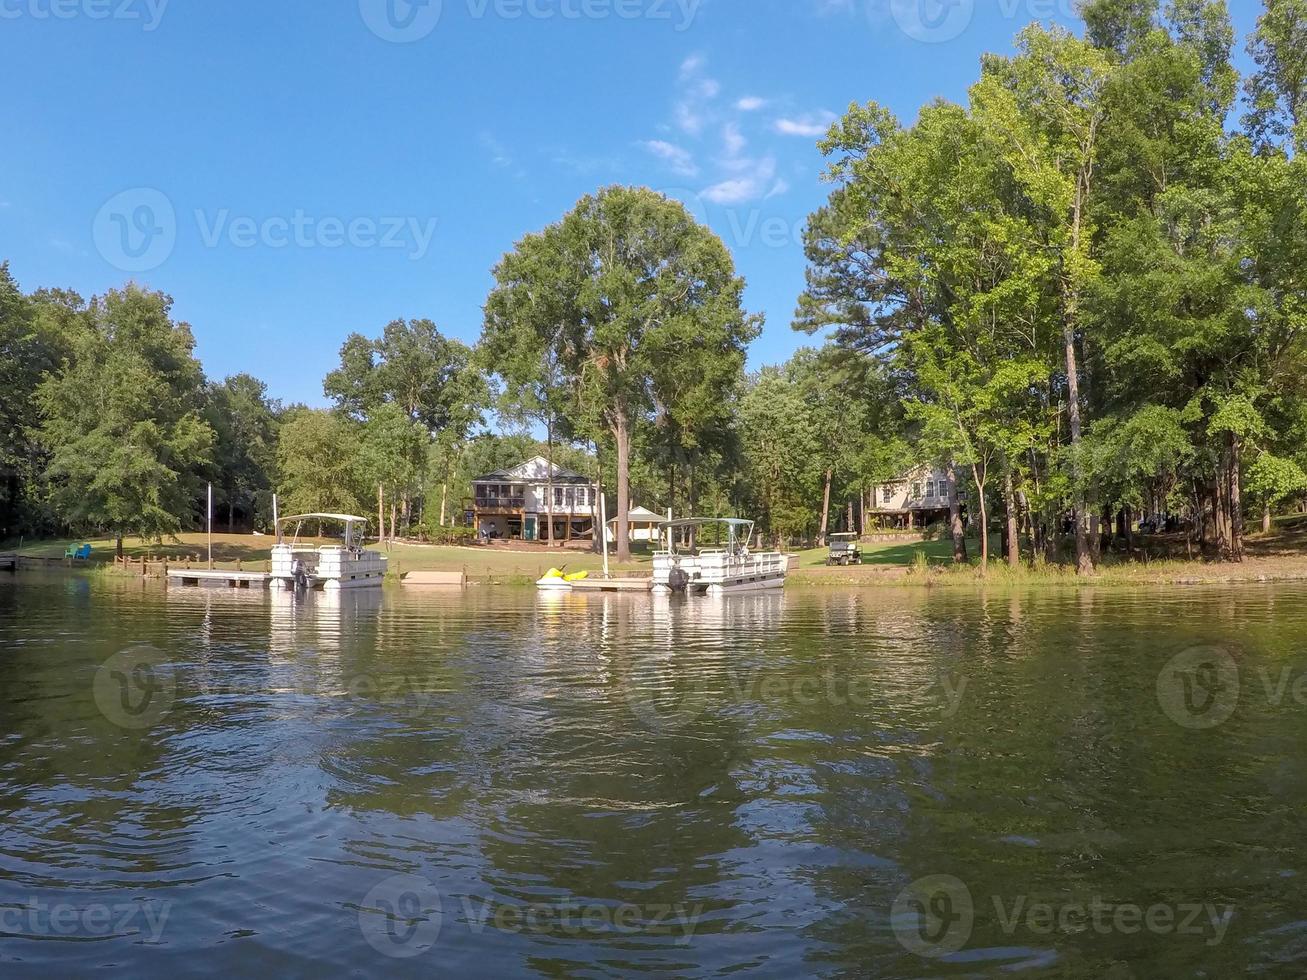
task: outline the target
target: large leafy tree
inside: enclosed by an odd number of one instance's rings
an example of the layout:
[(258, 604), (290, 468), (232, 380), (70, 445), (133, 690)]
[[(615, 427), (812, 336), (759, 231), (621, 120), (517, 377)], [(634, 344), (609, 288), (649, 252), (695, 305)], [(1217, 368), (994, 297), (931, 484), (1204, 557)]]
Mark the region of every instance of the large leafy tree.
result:
[(291, 512), (343, 513), (358, 514), (361, 508), (359, 461), (354, 432), (347, 420), (332, 412), (300, 408), (289, 413), (280, 430), (278, 461), (284, 510)]
[(207, 398), (206, 419), (215, 433), (214, 458), (215, 482), (220, 491), (220, 503), (225, 504), (229, 531), (234, 528), (236, 511), (241, 510), (249, 520), (268, 517), (267, 506), (274, 483), (276, 457), (279, 404), (268, 397), (266, 384), (250, 375), (242, 373), (229, 377), (222, 383), (211, 385)]
[[(384, 468), (390, 475), (377, 483), (391, 483), (406, 518), (411, 517), (414, 495), (423, 493), (422, 479), (431, 471), (441, 482), (441, 523), (444, 523), (450, 473), (464, 444), (489, 402), (489, 390), (467, 344), (444, 336), (431, 320), (393, 320), (375, 340), (353, 333), (340, 350), (341, 365), (324, 379), (324, 392), (349, 419), (370, 424), (379, 414), (385, 416), (384, 423), (364, 425), (363, 439), (366, 443), (393, 429), (393, 407), (426, 431), (431, 446), (416, 446), (402, 468), (406, 482), (394, 483), (392, 477), (398, 470), (393, 464)], [(374, 449), (377, 459), (393, 456), (393, 445), (389, 442)], [(425, 459), (433, 448), (437, 466), (429, 469)]]
[(203, 374), (193, 354), (194, 341), (189, 326), (171, 320), (171, 298), (130, 285), (91, 302), (88, 312), (89, 328), (74, 337), (70, 359), (43, 382), (37, 394), (43, 418), (40, 436), (52, 455), (45, 475), (53, 503), (69, 526), (110, 530), (121, 540), (126, 532), (154, 538), (176, 533), (194, 520), (202, 475), (211, 463), (213, 432), (202, 416)]
[(532, 363), (554, 351), (564, 386), (573, 393), (572, 416), (582, 433), (610, 440), (616, 459), (618, 558), (628, 560), (631, 454), (636, 427), (661, 410), (685, 426), (708, 398), (723, 398), (741, 377), (746, 347), (759, 330), (759, 321), (742, 310), (743, 284), (724, 245), (680, 204), (645, 188), (610, 187), (582, 199), (559, 223), (522, 240), (495, 268), (496, 285), (487, 303), (490, 333), (500, 330), (499, 311), (512, 311), (522, 343), (529, 343)]

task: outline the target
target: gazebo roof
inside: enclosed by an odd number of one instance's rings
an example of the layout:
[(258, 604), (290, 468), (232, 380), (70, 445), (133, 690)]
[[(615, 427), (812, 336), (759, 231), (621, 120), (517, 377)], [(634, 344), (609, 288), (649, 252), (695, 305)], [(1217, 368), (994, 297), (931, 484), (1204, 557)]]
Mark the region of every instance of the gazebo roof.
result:
[[(641, 506), (637, 506), (628, 510), (628, 521), (638, 523), (660, 523), (665, 520), (664, 516), (651, 511)], [(618, 518), (614, 517), (609, 520), (608, 524), (616, 524)]]

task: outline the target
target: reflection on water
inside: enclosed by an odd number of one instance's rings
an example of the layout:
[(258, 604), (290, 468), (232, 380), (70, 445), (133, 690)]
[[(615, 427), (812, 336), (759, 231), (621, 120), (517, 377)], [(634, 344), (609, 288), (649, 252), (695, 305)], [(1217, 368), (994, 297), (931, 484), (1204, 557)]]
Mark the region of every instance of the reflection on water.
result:
[(1292, 587), (1135, 593), (1079, 590), (1040, 595), (821, 590), (700, 598), (535, 593), (531, 591), (276, 593), (143, 588), (137, 583), (35, 575), (0, 581), (0, 975), (79, 974), (103, 967), (200, 972), (625, 975), (643, 972), (959, 976), (1017, 969), (1071, 976), (1229, 975), (1247, 968), (1299, 972), (1306, 950), (1300, 816), (1307, 801), (1307, 767), (1299, 762), (1307, 703), (1307, 590)]

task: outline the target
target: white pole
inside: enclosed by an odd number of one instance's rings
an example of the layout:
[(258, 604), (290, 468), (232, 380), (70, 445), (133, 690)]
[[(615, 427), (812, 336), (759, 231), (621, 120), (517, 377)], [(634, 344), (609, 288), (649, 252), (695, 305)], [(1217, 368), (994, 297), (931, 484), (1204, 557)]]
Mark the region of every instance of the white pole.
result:
[(608, 544), (606, 505), (606, 500), (602, 484), (600, 484), (599, 491), (599, 502), (602, 534), (603, 550), (603, 572), (605, 580), (610, 578), (608, 553), (607, 543)]
[(211, 571), (213, 567), (212, 546), (212, 519), (213, 505), (212, 484), (208, 483), (207, 521), (208, 567)]
[(281, 538), (279, 521), (278, 502), (277, 494), (274, 493), (272, 499), (274, 526), (274, 533), (275, 543), (280, 544)]

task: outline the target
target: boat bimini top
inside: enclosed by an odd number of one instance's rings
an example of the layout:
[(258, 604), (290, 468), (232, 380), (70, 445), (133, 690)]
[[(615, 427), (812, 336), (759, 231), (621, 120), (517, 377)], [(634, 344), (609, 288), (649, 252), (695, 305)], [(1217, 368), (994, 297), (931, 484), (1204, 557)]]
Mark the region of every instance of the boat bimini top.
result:
[(686, 529), (696, 529), (714, 526), (725, 527), (727, 531), (727, 539), (726, 550), (733, 555), (750, 541), (756, 521), (734, 518), (689, 518), (664, 522), (658, 525), (660, 537), (666, 532), (669, 553), (675, 553), (675, 531)]
[(358, 524), (366, 525), (370, 523), (367, 518), (352, 515), (321, 513), (304, 514), (282, 517), (277, 520), (275, 530), (278, 543), (282, 540), (281, 525), (291, 522), (295, 522), (295, 531), (293, 535), (293, 541), (297, 541), (302, 523), (311, 520), (336, 522), (345, 524), (344, 546), (348, 549), (355, 547), (353, 540), (353, 527)]

